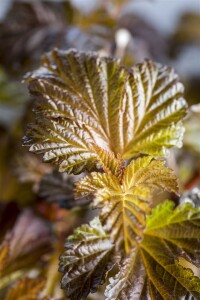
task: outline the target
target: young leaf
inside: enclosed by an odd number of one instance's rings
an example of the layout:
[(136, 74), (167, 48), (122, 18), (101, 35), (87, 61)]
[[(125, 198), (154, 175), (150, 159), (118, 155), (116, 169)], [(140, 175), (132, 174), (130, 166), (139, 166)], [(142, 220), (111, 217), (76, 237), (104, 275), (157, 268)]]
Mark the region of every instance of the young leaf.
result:
[(114, 246), (110, 241), (109, 238), (104, 231), (97, 217), (87, 225), (83, 225), (79, 228), (76, 229), (74, 235), (69, 237), (65, 246), (67, 251), (60, 257), (60, 270), (64, 275), (61, 282), (62, 288), (66, 288), (67, 295), (70, 299), (75, 300), (85, 299), (90, 292), (94, 293), (100, 284), (101, 286), (105, 281), (107, 272), (111, 269), (112, 265), (111, 257), (113, 252)]
[(97, 154), (97, 158), (102, 166), (105, 173), (110, 173), (114, 175), (119, 178), (121, 177), (124, 169), (124, 163), (122, 159), (119, 156), (116, 158), (114, 153), (113, 152), (109, 152), (95, 145), (94, 146)]
[(98, 160), (94, 144), (125, 159), (129, 159), (141, 153), (156, 156), (166, 156), (169, 148), (176, 146), (181, 146), (183, 134), (182, 119), (186, 113), (186, 102), (182, 97), (183, 85), (178, 81), (178, 77), (173, 70), (148, 60), (130, 69), (123, 67), (118, 60), (98, 56), (94, 53), (85, 53), (72, 50), (65, 52), (55, 50), (44, 57), (41, 67), (35, 72), (28, 74), (26, 81), (32, 95), (38, 99), (35, 105), (35, 111), (38, 116), (34, 124), (30, 125), (24, 142), (30, 146), (30, 151), (38, 153), (44, 153), (44, 160), (53, 162), (59, 165), (60, 170), (76, 174), (81, 172), (85, 169), (92, 169)]
[(138, 158), (137, 160), (133, 160), (124, 171), (124, 174), (121, 183), (117, 177), (111, 174), (105, 174), (94, 172), (84, 178), (76, 184), (76, 196), (82, 197), (83, 196), (94, 195), (94, 206), (101, 207), (100, 219), (106, 231), (110, 233), (112, 240), (118, 243), (123, 242), (127, 253), (129, 252), (131, 247), (135, 244), (138, 237), (142, 237), (145, 224), (145, 216), (150, 210), (150, 196), (152, 191), (157, 188), (163, 190), (163, 189), (174, 192), (178, 190), (176, 178), (171, 169), (164, 166), (164, 162), (155, 160), (148, 156), (149, 157)]
[(45, 282), (45, 281), (38, 278), (37, 279), (33, 278), (29, 278), (27, 277), (18, 281), (16, 285), (10, 289), (5, 299), (6, 300), (38, 300), (39, 298), (38, 296), (41, 292), (44, 286)]
[(125, 259), (119, 272), (115, 277), (110, 279), (110, 283), (105, 292), (107, 300), (123, 300), (132, 299), (136, 300), (149, 299), (162, 299), (166, 300), (189, 299), (200, 299), (200, 278), (195, 276), (191, 269), (183, 267), (180, 262), (180, 258), (183, 257), (188, 262), (200, 267), (200, 209), (193, 208), (190, 204), (180, 205), (174, 210), (174, 202), (166, 201), (154, 209), (152, 215), (148, 217), (143, 241), (136, 246), (131, 252), (130, 256)]

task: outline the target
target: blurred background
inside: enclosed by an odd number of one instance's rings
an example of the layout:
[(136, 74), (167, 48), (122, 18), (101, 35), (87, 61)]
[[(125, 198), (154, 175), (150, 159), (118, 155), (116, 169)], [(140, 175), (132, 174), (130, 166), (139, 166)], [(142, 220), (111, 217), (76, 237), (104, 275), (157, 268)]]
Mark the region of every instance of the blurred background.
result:
[[(128, 67), (147, 58), (173, 67), (179, 75), (185, 86), (185, 96), (189, 106), (189, 114), (185, 121), (186, 130), (183, 148), (179, 150), (172, 150), (168, 163), (176, 172), (179, 178), (181, 190), (186, 193), (200, 184), (200, 39), (200, 0), (73, 0), (69, 1), (59, 0), (0, 0), (0, 263), (0, 299), (5, 299), (16, 280), (25, 276), (46, 278), (41, 283), (42, 296), (58, 299), (64, 295), (59, 286), (60, 275), (58, 271), (58, 257), (63, 250), (64, 239), (72, 232), (74, 227), (89, 220), (94, 212), (87, 213), (88, 200), (83, 201), (78, 209), (73, 209), (74, 201), (72, 191), (75, 179), (72, 175), (60, 174), (49, 165), (42, 163), (41, 158), (29, 153), (27, 148), (22, 147), (22, 139), (26, 125), (32, 119), (32, 100), (22, 82), (25, 74), (39, 66), (41, 56), (46, 52), (56, 47), (66, 50), (72, 48), (84, 51), (98, 51), (99, 55), (117, 57)], [(103, 299), (100, 293), (87, 299)], [(155, 204), (158, 200), (161, 195), (155, 195)], [(195, 194), (200, 195), (197, 188)]]

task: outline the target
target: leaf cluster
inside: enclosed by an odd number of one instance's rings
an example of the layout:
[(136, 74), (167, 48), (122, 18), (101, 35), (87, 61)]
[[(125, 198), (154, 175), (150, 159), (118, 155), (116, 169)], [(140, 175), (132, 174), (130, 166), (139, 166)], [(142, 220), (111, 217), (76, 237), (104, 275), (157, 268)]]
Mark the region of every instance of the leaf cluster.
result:
[[(126, 300), (139, 299), (199, 299), (199, 189), (196, 188), (181, 195), (180, 200), (177, 179), (172, 168), (178, 176), (181, 191), (187, 190), (199, 183), (199, 112), (197, 106), (192, 108), (188, 119), (184, 120), (187, 108), (183, 95), (183, 85), (172, 68), (156, 63), (152, 59), (165, 64), (171, 61), (185, 81), (186, 97), (190, 104), (196, 104), (199, 96), (199, 76), (195, 73), (195, 78), (184, 67), (188, 60), (187, 51), (199, 41), (199, 15), (189, 14), (182, 17), (174, 34), (166, 38), (143, 17), (125, 7), (127, 0), (116, 0), (100, 1), (98, 7), (88, 13), (76, 6), (75, 1), (26, 1), (17, 0), (4, 2), (10, 8), (0, 21), (0, 141), (0, 298), (5, 300), (62, 300), (66, 290), (67, 299), (109, 300), (118, 299)], [(56, 49), (43, 56), (40, 68), (28, 74), (25, 79), (31, 94), (31, 100), (18, 81), (27, 70), (33, 70), (44, 52), (49, 51), (54, 47), (71, 48), (100, 52), (60, 51)], [(26, 133), (25, 144), (29, 146), (31, 151), (40, 154), (27, 153), (27, 148), (21, 149), (21, 136), (27, 123), (31, 123)], [(171, 149), (180, 146), (185, 145), (181, 150)], [(163, 199), (174, 199), (176, 204), (169, 201)], [(68, 235), (64, 250), (63, 254), (64, 240)], [(133, 65), (143, 61), (145, 56), (149, 58), (142, 63)], [(175, 54), (174, 61), (168, 56)], [(34, 117), (30, 114), (34, 106)], [(43, 155), (45, 163), (40, 162)]]
[(41, 69), (27, 75), (26, 82), (35, 100), (36, 119), (28, 128), (25, 143), (29, 145), (32, 152), (42, 153), (44, 161), (51, 162), (59, 166), (60, 171), (76, 174), (86, 171), (92, 171), (75, 183), (75, 197), (80, 201), (82, 197), (92, 199), (92, 206), (99, 209), (99, 216), (91, 222), (76, 229), (73, 235), (69, 237), (65, 245), (66, 250), (60, 258), (60, 270), (63, 274), (62, 287), (66, 289), (67, 295), (70, 299), (86, 299), (89, 293), (94, 292), (110, 277), (105, 293), (106, 299), (180, 299), (189, 297), (200, 298), (200, 280), (189, 266), (199, 267), (199, 208), (194, 208), (189, 204), (181, 204), (177, 207), (170, 201), (166, 201), (152, 210), (152, 194), (155, 190), (166, 191), (178, 194), (177, 179), (172, 170), (166, 166), (164, 158), (168, 155), (169, 149), (174, 146), (181, 147), (184, 130), (182, 120), (186, 113), (187, 105), (182, 96), (183, 87), (173, 70), (150, 61), (146, 61), (129, 69), (122, 66), (118, 60), (99, 56), (94, 53), (86, 53), (74, 51), (63, 52), (55, 50), (43, 57)]

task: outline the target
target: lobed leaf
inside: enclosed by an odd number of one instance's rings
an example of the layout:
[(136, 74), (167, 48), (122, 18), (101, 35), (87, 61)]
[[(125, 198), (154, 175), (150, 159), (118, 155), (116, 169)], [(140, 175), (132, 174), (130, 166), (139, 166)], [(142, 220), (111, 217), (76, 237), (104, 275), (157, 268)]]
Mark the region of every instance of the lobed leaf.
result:
[(105, 232), (98, 218), (96, 218), (87, 225), (83, 225), (75, 230), (75, 234), (69, 237), (65, 245), (66, 251), (60, 258), (60, 266), (59, 270), (64, 274), (62, 278), (61, 285), (63, 289), (66, 289), (67, 295), (70, 299), (75, 300), (86, 299), (88, 294), (96, 292), (97, 288), (105, 282), (106, 274), (111, 268), (113, 264), (111, 257), (112, 257), (114, 246), (109, 239), (109, 236)]
[[(200, 266), (200, 212), (200, 208), (194, 208), (189, 204), (180, 205), (174, 209), (174, 202), (167, 201), (162, 204), (158, 205), (153, 211), (152, 215), (148, 217), (143, 241), (136, 246), (132, 251), (129, 257), (125, 258), (122, 264), (122, 267), (116, 276), (110, 279), (110, 283), (106, 290), (105, 294), (108, 300), (125, 300), (132, 299), (136, 300), (155, 299), (173, 300), (184, 299), (200, 299), (200, 278), (196, 276), (190, 268), (190, 263)], [(180, 260), (182, 256), (185, 260), (188, 267), (182, 267)]]
[(126, 252), (128, 253), (133, 245), (137, 242), (138, 238), (142, 238), (145, 225), (145, 216), (150, 210), (150, 197), (153, 190), (157, 189), (177, 192), (178, 189), (176, 177), (173, 173), (172, 170), (164, 166), (164, 161), (153, 160), (153, 158), (148, 156), (134, 160), (128, 165), (121, 180), (112, 174), (100, 173), (94, 172), (80, 180), (80, 182), (76, 183), (76, 196), (83, 197), (83, 196), (94, 195), (94, 200), (93, 202), (95, 207), (101, 207), (100, 218), (105, 230), (111, 234), (111, 239), (119, 245), (123, 242)]
[(113, 152), (116, 159), (118, 155), (124, 159), (129, 159), (142, 153), (156, 156), (166, 156), (169, 148), (182, 145), (183, 132), (182, 119), (186, 113), (186, 101), (182, 98), (183, 90), (183, 85), (179, 82), (178, 77), (172, 69), (148, 60), (130, 69), (124, 68), (118, 60), (99, 56), (94, 53), (85, 53), (72, 50), (65, 52), (54, 50), (49, 54), (44, 56), (41, 67), (35, 72), (28, 74), (26, 79), (30, 92), (37, 100), (35, 104), (36, 122), (30, 125), (24, 142), (30, 146), (30, 151), (44, 154), (44, 160), (58, 164), (61, 171), (77, 174), (86, 169), (92, 170), (98, 161), (98, 156), (94, 145), (108, 152)]

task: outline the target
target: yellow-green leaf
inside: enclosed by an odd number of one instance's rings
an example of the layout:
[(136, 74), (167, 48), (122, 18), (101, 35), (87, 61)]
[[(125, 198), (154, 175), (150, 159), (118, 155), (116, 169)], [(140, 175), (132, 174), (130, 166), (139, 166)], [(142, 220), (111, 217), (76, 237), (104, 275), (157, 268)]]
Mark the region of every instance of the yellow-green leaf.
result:
[(94, 206), (101, 207), (100, 219), (106, 231), (110, 233), (112, 239), (119, 244), (124, 243), (124, 246), (127, 253), (129, 252), (131, 247), (136, 243), (137, 239), (142, 237), (145, 224), (145, 216), (150, 210), (150, 197), (153, 190), (157, 189), (175, 192), (178, 190), (176, 176), (174, 175), (172, 170), (164, 166), (164, 161), (153, 160), (153, 158), (148, 156), (132, 161), (125, 170), (122, 180), (121, 180), (112, 174), (100, 173), (94, 172), (87, 176), (77, 183), (76, 191), (77, 197), (87, 196), (92, 194), (94, 197)]
[(97, 153), (93, 146), (94, 144), (109, 152), (113, 152), (116, 158), (119, 154), (123, 159), (129, 159), (141, 153), (156, 156), (166, 156), (169, 148), (182, 145), (183, 129), (181, 120), (186, 115), (186, 101), (182, 98), (183, 87), (174, 71), (167, 67), (148, 60), (130, 69), (125, 68), (119, 61), (111, 58), (100, 57), (94, 53), (85, 53), (72, 50), (65, 52), (55, 50), (44, 56), (41, 67), (35, 72), (28, 74), (26, 81), (33, 96), (38, 99), (35, 103), (36, 121), (29, 127), (25, 141), (30, 147), (30, 151), (44, 154), (44, 160), (58, 164), (61, 171), (66, 171), (70, 173), (79, 173), (86, 169), (92, 169), (98, 161)]
[[(147, 227), (144, 234), (144, 238), (131, 252), (130, 256), (126, 258), (123, 262), (119, 272), (114, 277), (110, 279), (110, 283), (105, 292), (107, 300), (125, 300), (129, 299), (140, 300), (149, 299), (153, 300), (158, 299), (170, 300), (189, 299), (200, 299), (200, 278), (196, 276), (190, 268), (192, 264), (200, 268), (200, 208), (194, 208), (189, 204), (180, 205), (174, 209), (174, 202), (166, 201), (154, 209), (152, 215), (147, 218)], [(181, 258), (185, 258), (185, 267), (181, 263)]]

